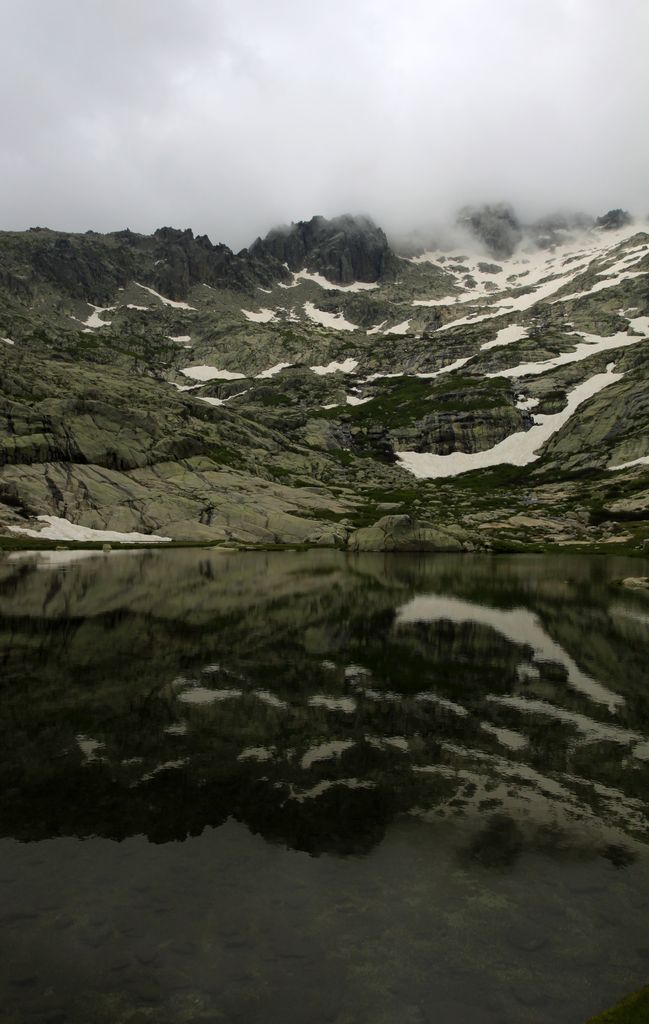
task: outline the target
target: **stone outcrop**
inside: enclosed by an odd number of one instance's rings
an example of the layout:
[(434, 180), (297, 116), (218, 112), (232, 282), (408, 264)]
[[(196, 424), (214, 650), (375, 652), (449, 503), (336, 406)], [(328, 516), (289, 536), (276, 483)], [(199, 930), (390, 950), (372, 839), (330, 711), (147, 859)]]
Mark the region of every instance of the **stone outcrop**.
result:
[(467, 550), (471, 550), (473, 546), (467, 533), (459, 528), (442, 528), (420, 522), (411, 515), (385, 515), (372, 526), (359, 529), (353, 532), (348, 539), (347, 545), (349, 550), (356, 552), (373, 551), (449, 552)]

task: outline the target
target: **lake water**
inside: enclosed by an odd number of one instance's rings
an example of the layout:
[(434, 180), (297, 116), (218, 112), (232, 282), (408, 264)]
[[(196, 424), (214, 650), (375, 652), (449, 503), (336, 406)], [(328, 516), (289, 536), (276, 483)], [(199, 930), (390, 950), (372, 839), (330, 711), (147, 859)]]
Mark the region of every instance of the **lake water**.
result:
[(649, 597), (616, 586), (618, 578), (649, 574), (649, 563), (613, 557), (348, 555), (334, 552), (236, 553), (192, 550), (22, 553), (0, 556), (0, 1021), (4, 1024), (144, 1024), (236, 1022), (246, 1024), (577, 1024), (649, 980)]

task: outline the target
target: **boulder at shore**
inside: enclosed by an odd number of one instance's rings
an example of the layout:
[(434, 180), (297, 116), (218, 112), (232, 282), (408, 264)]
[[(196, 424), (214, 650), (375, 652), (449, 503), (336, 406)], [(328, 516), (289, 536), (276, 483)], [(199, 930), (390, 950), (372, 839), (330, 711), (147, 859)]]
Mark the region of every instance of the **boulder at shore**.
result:
[(347, 546), (350, 551), (427, 551), (449, 552), (473, 549), (468, 534), (459, 528), (442, 528), (419, 522), (411, 515), (387, 515), (380, 519), (372, 526), (359, 529), (350, 535)]

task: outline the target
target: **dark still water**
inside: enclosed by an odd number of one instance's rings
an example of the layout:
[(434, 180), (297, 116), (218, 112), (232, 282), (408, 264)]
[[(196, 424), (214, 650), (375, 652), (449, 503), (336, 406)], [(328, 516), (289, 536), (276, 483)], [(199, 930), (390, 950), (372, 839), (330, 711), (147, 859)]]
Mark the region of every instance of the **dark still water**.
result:
[(227, 554), (196, 549), (171, 551), (17, 554), (0, 557), (0, 1021), (4, 1024), (239, 1022), (243, 1024), (576, 1024), (649, 980), (649, 598), (614, 585), (620, 577), (649, 574), (649, 564), (612, 557), (350, 556), (333, 552)]

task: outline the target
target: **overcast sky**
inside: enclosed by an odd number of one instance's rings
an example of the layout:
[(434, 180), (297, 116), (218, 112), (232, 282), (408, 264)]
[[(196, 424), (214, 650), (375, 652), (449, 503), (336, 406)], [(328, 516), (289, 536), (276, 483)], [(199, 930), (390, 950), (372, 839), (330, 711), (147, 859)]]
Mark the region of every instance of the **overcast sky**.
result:
[(644, 216), (649, 210), (649, 0), (281, 0), (0, 0), (0, 89), (0, 228), (20, 229), (37, 224), (68, 230), (131, 228), (147, 232), (162, 224), (188, 227), (239, 249), (276, 223), (341, 212), (367, 212), (390, 231), (446, 219), (464, 202), (510, 199), (527, 215), (565, 206), (597, 213), (621, 204)]

